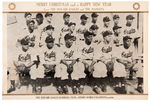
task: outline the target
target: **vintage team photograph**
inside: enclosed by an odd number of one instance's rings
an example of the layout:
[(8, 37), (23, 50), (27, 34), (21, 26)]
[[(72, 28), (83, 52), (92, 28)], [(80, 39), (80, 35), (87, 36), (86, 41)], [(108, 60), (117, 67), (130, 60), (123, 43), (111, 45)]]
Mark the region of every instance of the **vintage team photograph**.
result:
[(143, 94), (143, 84), (144, 78), (143, 79), (144, 64), (143, 53), (144, 48), (143, 39), (143, 13), (133, 13), (109, 12), (105, 13), (101, 12), (74, 13), (70, 12), (53, 13), (49, 12), (26, 12), (22, 13), (7, 13), (7, 73), (7, 94), (76, 94)]

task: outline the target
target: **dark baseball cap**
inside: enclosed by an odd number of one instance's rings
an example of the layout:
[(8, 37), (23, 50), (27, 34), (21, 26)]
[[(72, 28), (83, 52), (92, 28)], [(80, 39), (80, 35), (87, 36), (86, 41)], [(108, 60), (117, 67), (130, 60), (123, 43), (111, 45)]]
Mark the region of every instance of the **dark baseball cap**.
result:
[(89, 18), (84, 14), (82, 15), (81, 15), (80, 19), (84, 19), (87, 20)]
[(92, 30), (96, 30), (100, 28), (96, 25), (93, 25), (89, 28)]
[(122, 28), (123, 27), (118, 26), (114, 26), (113, 29), (114, 30)]
[(68, 17), (66, 16), (70, 17), (71, 16), (67, 13), (64, 13), (63, 18)]
[(95, 34), (91, 32), (87, 31), (84, 33), (84, 37), (90, 36), (90, 35), (94, 36)]
[(50, 35), (51, 36), (47, 36), (45, 42), (48, 43), (53, 43), (55, 39)]
[(107, 16), (103, 18), (103, 22), (109, 22), (110, 20), (111, 19)]
[(46, 30), (52, 30), (50, 29), (54, 30), (54, 27), (52, 25), (48, 25), (45, 29)]
[(134, 15), (128, 15), (127, 17), (126, 15), (126, 20), (132, 20), (136, 18), (132, 16)]
[(41, 13), (37, 13), (36, 16), (36, 18), (43, 18), (43, 15)]
[(102, 33), (103, 37), (105, 37), (109, 35), (112, 35), (112, 32), (108, 30)]
[(33, 20), (30, 21), (29, 22), (28, 20), (27, 25), (31, 23), (35, 24), (35, 21)]
[(46, 12), (45, 17), (49, 16), (53, 16), (53, 14), (49, 12)]
[(30, 13), (25, 13), (24, 17), (26, 18), (28, 15), (33, 15)]
[(21, 45), (28, 45), (29, 43), (30, 42), (26, 39), (24, 38), (20, 41)]
[(69, 27), (73, 25), (77, 26), (76, 25), (76, 23), (70, 22), (68, 25)]
[(76, 39), (76, 37), (68, 33), (68, 35), (67, 33), (64, 37), (64, 40), (72, 39), (74, 42)]
[(93, 13), (92, 12), (91, 17), (95, 17), (100, 16), (96, 13)]
[(113, 18), (114, 19), (120, 18), (119, 15), (114, 15)]
[(123, 41), (125, 41), (129, 39), (133, 39), (129, 36), (124, 36), (123, 39)]

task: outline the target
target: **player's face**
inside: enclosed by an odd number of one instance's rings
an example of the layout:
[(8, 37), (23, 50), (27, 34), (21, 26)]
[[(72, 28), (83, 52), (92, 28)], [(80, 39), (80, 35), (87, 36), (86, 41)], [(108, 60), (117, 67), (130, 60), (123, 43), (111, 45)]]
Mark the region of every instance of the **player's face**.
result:
[(97, 19), (97, 17), (92, 17), (92, 21), (96, 23)]
[(131, 39), (129, 39), (125, 41), (124, 44), (129, 47), (131, 46)]
[(87, 23), (87, 19), (82, 19), (81, 22), (82, 24), (86, 24)]
[(132, 24), (133, 20), (129, 19), (128, 18), (127, 23), (128, 23)]
[(32, 22), (28, 24), (28, 27), (33, 30), (34, 28), (34, 23)]
[(47, 43), (47, 47), (48, 49), (52, 49), (54, 45), (54, 43), (52, 41), (51, 43)]
[(86, 41), (87, 40), (90, 42), (92, 42), (93, 38), (93, 37), (94, 36), (90, 35), (86, 37)]
[(22, 49), (25, 53), (29, 48), (29, 45), (22, 45)]
[(52, 29), (48, 30), (45, 32), (49, 35), (53, 35), (51, 34), (55, 31)]
[(38, 24), (42, 24), (43, 22), (43, 18), (41, 17), (37, 18), (36, 19), (36, 20)]
[(73, 41), (72, 39), (68, 39), (67, 41), (66, 39), (66, 45), (70, 47), (71, 45), (72, 47)]
[(95, 34), (97, 34), (98, 30), (96, 29), (91, 31)]
[(47, 22), (51, 23), (52, 19), (52, 16), (50, 15), (46, 17)]
[(32, 17), (31, 19), (31, 15), (27, 15), (29, 16), (26, 16), (26, 21), (31, 21)]
[(117, 18), (113, 20), (116, 25), (119, 23), (119, 18)]
[(121, 33), (121, 29), (120, 28), (113, 31), (116, 33), (119, 34)]
[(106, 42), (111, 42), (112, 40), (112, 35), (108, 35), (104, 37), (104, 40), (108, 41)]
[(67, 15), (64, 19), (64, 22), (69, 23), (70, 19), (69, 15), (68, 17)]
[(72, 33), (75, 29), (75, 25), (71, 25), (73, 26), (70, 26), (70, 31), (72, 31)]
[(110, 23), (109, 20), (108, 22), (104, 22), (104, 26), (109, 27)]

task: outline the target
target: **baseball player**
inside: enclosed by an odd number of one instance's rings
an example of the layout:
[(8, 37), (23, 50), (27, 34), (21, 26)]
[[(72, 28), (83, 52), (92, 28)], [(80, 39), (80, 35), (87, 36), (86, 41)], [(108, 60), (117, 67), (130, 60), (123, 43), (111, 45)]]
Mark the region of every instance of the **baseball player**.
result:
[(45, 15), (45, 19), (43, 23), (45, 26), (52, 25), (52, 20), (53, 14), (49, 12), (46, 12)]
[(82, 14), (80, 18), (81, 22), (80, 25), (77, 26), (77, 41), (84, 41), (84, 34), (87, 30), (88, 31), (89, 28), (87, 23), (88, 19), (88, 18), (84, 13), (83, 16)]
[[(54, 29), (56, 29), (52, 25), (49, 25), (45, 27), (45, 32), (42, 33), (42, 36), (40, 37), (40, 42), (39, 42), (39, 45), (41, 47), (45, 45), (45, 40), (47, 36), (51, 36), (54, 37), (55, 39), (58, 39), (54, 33)], [(57, 41), (57, 40), (56, 40)], [(58, 43), (58, 42), (57, 43)]]
[(113, 15), (114, 26), (118, 26), (120, 18), (119, 15)]
[(59, 45), (63, 45), (64, 43), (64, 36), (68, 33), (70, 32), (69, 28), (68, 24), (69, 26), (70, 20), (70, 14), (66, 13), (64, 13), (63, 17), (64, 23), (63, 28), (61, 30), (59, 40)]
[[(61, 69), (62, 67), (61, 76), (61, 80), (65, 81), (64, 82), (64, 84), (66, 83), (66, 79), (70, 79), (68, 80), (72, 79), (72, 75), (74, 68), (75, 62), (76, 64), (77, 54), (76, 47), (74, 42), (76, 39), (76, 37), (70, 34), (66, 34), (64, 37), (65, 43), (65, 45), (61, 46), (62, 52)], [(68, 89), (67, 86), (68, 85), (63, 85), (64, 93), (68, 93)]]
[(92, 20), (92, 24), (96, 24), (97, 23), (97, 19), (99, 15), (97, 13), (93, 13), (91, 14)]

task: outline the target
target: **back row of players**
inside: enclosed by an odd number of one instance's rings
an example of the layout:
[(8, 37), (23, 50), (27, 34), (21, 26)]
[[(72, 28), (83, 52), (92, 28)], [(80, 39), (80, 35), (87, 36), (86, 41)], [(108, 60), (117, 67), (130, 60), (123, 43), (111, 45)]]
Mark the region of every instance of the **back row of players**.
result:
[[(53, 33), (55, 30), (51, 23), (53, 14), (51, 13), (46, 13), (45, 16), (46, 22), (43, 22), (44, 18), (42, 14), (38, 12), (35, 22), (32, 18), (32, 13), (25, 13), (26, 22), (27, 28), (25, 28), (23, 34), (22, 33), (17, 41), (21, 46), (21, 51), (18, 56), (17, 61), (14, 61), (14, 65), (17, 67), (17, 71), (19, 71), (21, 75), (25, 75), (27, 71), (29, 72), (31, 79), (35, 80), (38, 78), (43, 78), (47, 76), (58, 78), (62, 81), (67, 79), (78, 80), (85, 77), (90, 78), (95, 77), (97, 78), (106, 77), (110, 78), (115, 77), (120, 77), (133, 78), (135, 73), (140, 77), (142, 77), (142, 72), (138, 69), (142, 67), (142, 62), (143, 62), (141, 58), (139, 58), (139, 54), (135, 52), (135, 43), (141, 36), (137, 33), (135, 28), (133, 28), (132, 23), (135, 18), (131, 15), (126, 15), (126, 28), (123, 32), (121, 31), (122, 27), (118, 25), (119, 20), (120, 18), (118, 14), (113, 16), (114, 25), (112, 28), (110, 25), (110, 18), (107, 16), (103, 18), (104, 25), (101, 29), (97, 24), (97, 19), (99, 15), (96, 13), (91, 13), (92, 20), (91, 25), (87, 24), (87, 18), (86, 14), (81, 15), (80, 19), (81, 21), (80, 26), (76, 26), (76, 23), (70, 21), (70, 14), (66, 13), (65, 12), (63, 16), (64, 22), (63, 28), (61, 29), (61, 33), (57, 34), (58, 33)], [(58, 92), (62, 91), (62, 87), (58, 86)], [(119, 81), (124, 85), (124, 80)], [(101, 33), (98, 33), (99, 28), (101, 31)], [(79, 88), (83, 88), (81, 84)], [(97, 88), (96, 84), (93, 88)], [(65, 86), (63, 86), (65, 91), (66, 90)]]

